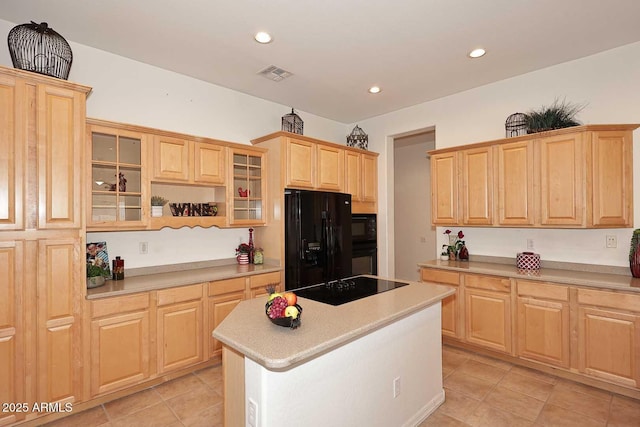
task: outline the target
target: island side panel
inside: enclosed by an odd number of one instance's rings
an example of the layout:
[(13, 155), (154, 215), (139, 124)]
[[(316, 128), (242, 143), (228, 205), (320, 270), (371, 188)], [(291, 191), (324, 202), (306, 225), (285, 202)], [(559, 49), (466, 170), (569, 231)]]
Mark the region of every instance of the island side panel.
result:
[(245, 387), (244, 356), (241, 354), (224, 345), (222, 351), (223, 376), (224, 398), (224, 425), (229, 427), (236, 426), (245, 426)]
[[(258, 426), (274, 426), (289, 422), (306, 426), (344, 426), (365, 425), (369, 426), (416, 425), (434, 411), (445, 400), (442, 381), (441, 306), (439, 302), (433, 305), (300, 365), (286, 371), (271, 371), (245, 357), (245, 407), (250, 399), (257, 403)], [(400, 394), (394, 398), (393, 381), (400, 376)], [(293, 417), (288, 421), (283, 416)]]

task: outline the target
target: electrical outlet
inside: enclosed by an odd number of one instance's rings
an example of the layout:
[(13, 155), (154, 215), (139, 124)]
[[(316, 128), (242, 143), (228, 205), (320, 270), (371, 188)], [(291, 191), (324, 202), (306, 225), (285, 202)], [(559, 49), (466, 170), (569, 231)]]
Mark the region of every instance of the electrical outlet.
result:
[(617, 237), (614, 235), (607, 235), (606, 238), (606, 248), (617, 248)]
[(396, 398), (400, 395), (401, 389), (401, 379), (400, 377), (396, 377), (393, 381), (393, 397)]
[(255, 401), (251, 399), (248, 399), (248, 417), (247, 422), (248, 426), (253, 427), (257, 427), (258, 407)]
[(139, 242), (139, 254), (147, 254), (148, 252), (148, 242)]
[(530, 238), (529, 237), (526, 241), (528, 251), (529, 250), (534, 250), (534, 240)]

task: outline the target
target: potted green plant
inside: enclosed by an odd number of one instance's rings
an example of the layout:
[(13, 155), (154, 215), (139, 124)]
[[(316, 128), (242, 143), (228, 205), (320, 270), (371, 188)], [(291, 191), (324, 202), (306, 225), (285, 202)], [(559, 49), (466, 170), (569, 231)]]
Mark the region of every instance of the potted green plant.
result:
[(87, 278), (87, 288), (92, 288), (104, 285), (105, 281), (105, 277), (104, 276), (105, 272), (103, 268), (97, 265), (92, 264), (87, 262), (86, 272)]
[(160, 196), (152, 196), (151, 199), (151, 216), (154, 217), (161, 217), (162, 215), (163, 206), (169, 201)]
[(526, 115), (527, 129), (528, 133), (534, 133), (580, 125), (581, 123), (574, 118), (586, 105), (569, 103), (564, 100), (560, 101), (556, 98), (551, 106), (543, 106), (538, 110), (531, 110)]

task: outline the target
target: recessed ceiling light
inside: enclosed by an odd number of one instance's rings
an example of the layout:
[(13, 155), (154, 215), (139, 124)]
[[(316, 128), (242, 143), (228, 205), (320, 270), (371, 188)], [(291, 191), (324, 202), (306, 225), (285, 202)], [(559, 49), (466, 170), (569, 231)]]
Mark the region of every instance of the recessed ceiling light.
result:
[(474, 58), (478, 58), (484, 56), (486, 52), (485, 49), (479, 48), (472, 50), (468, 55), (469, 57)]
[(381, 92), (381, 88), (377, 86), (373, 86), (368, 89), (369, 93), (376, 94), (380, 92)]
[(271, 35), (266, 32), (259, 32), (255, 34), (254, 39), (258, 42), (262, 44), (266, 44), (272, 41), (272, 39)]

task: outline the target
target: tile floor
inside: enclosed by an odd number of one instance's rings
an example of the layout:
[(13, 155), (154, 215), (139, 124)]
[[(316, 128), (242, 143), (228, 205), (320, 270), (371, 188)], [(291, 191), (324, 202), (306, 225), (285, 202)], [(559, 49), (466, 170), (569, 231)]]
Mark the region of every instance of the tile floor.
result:
[(487, 427), (552, 426), (564, 427), (619, 426), (640, 427), (640, 400), (636, 400), (494, 359), (474, 354), (446, 346), (443, 350), (443, 372), (446, 401), (419, 427), (444, 426), (480, 426)]
[[(494, 359), (474, 354), (446, 346), (443, 350), (443, 372), (446, 401), (418, 427), (447, 426), (481, 426), (485, 427), (554, 426), (562, 427), (621, 426), (640, 427), (640, 400), (635, 400)], [(162, 427), (198, 426), (215, 427), (223, 425), (222, 411), (223, 395), (221, 366), (217, 365), (54, 422), (48, 427), (96, 427), (145, 426)]]
[(223, 394), (221, 365), (216, 365), (125, 397), (47, 424), (47, 427), (166, 427), (223, 427)]

